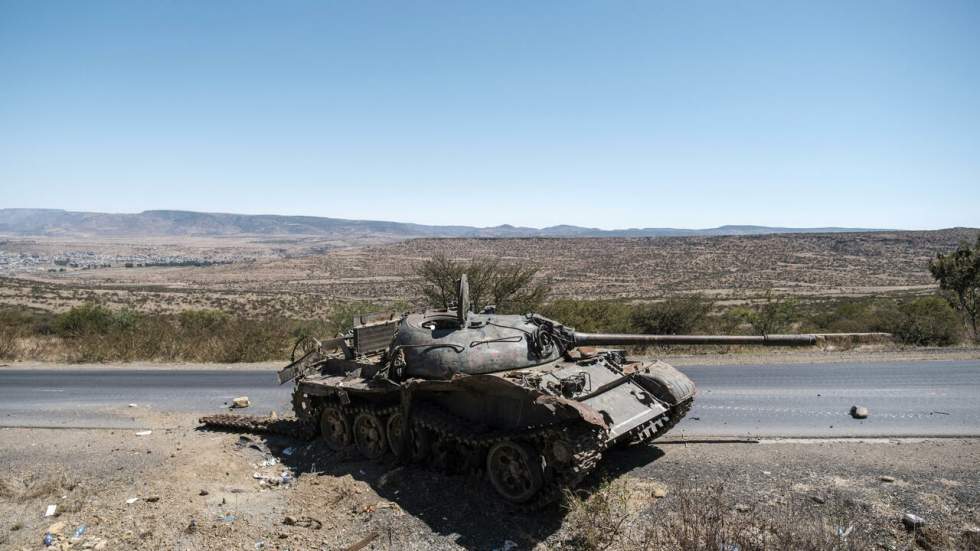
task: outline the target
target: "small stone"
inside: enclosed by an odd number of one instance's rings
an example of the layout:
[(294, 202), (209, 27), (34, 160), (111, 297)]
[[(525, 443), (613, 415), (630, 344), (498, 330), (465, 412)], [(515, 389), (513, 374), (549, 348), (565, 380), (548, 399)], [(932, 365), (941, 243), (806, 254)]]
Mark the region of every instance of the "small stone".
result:
[(292, 526), (296, 525), (297, 521), (298, 520), (294, 517), (288, 515), (284, 517), (283, 524), (286, 525)]
[(747, 512), (751, 509), (748, 505), (740, 503), (739, 503), (735, 505), (735, 510), (739, 512)]
[(652, 496), (655, 498), (662, 498), (666, 496), (668, 491), (664, 488), (660, 487), (656, 487), (652, 492)]
[(248, 396), (240, 396), (242, 397), (237, 397), (232, 400), (231, 408), (246, 408), (250, 406), (250, 402)]
[(155, 503), (159, 501), (160, 500), (160, 496), (152, 495), (154, 496), (149, 496), (143, 499), (147, 502), (151, 503)]
[(961, 539), (964, 544), (964, 548), (971, 548), (976, 549), (980, 548), (980, 527), (973, 526), (969, 526), (962, 531), (961, 535)]
[(272, 410), (269, 414), (269, 419), (273, 420), (277, 420), (278, 419), (278, 415), (276, 411)]
[(893, 476), (884, 475), (879, 477), (880, 481), (888, 483), (892, 483), (896, 482), (896, 480)]
[(853, 418), (858, 419), (866, 419), (869, 415), (869, 411), (866, 407), (862, 406), (854, 405), (850, 410), (850, 414)]
[(199, 496), (205, 496), (209, 495), (209, 492), (207, 490), (203, 489), (199, 491)]
[(818, 504), (824, 504), (826, 501), (823, 497), (815, 495), (811, 495), (810, 498), (812, 501)]
[(910, 531), (922, 528), (925, 524), (925, 520), (923, 518), (911, 513), (906, 513), (902, 518), (902, 522), (906, 529)]

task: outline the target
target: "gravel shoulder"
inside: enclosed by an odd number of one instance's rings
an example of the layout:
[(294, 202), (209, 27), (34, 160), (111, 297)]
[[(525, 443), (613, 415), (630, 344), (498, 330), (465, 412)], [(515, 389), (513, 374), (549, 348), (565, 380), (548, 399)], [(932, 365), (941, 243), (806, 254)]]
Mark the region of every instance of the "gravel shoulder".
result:
[[(66, 534), (55, 542), (63, 548), (234, 549), (349, 549), (367, 540), (366, 549), (501, 549), (511, 540), (520, 549), (583, 548), (583, 534), (608, 522), (621, 524), (611, 548), (628, 548), (630, 534), (636, 537), (691, 505), (690, 497), (710, 490), (734, 521), (746, 522), (788, 507), (820, 522), (837, 517), (839, 507), (876, 520), (883, 534), (898, 543), (910, 541), (899, 520), (904, 513), (915, 513), (954, 538), (980, 521), (980, 439), (955, 439), (753, 444), (708, 444), (674, 443), (614, 450), (569, 508), (523, 513), (497, 501), (483, 480), (473, 475), (444, 475), (416, 466), (398, 467), (390, 457), (380, 462), (365, 461), (344, 452), (331, 452), (316, 442), (200, 430), (193, 415), (138, 412), (151, 434), (140, 436), (134, 430), (76, 430), (0, 429), (0, 548), (40, 550), (45, 533), (52, 530)], [(47, 505), (57, 505), (56, 517), (43, 517)], [(936, 548), (955, 548), (957, 539), (948, 539)], [(82, 525), (85, 533), (73, 542), (70, 537)], [(607, 504), (596, 513), (595, 502)]]

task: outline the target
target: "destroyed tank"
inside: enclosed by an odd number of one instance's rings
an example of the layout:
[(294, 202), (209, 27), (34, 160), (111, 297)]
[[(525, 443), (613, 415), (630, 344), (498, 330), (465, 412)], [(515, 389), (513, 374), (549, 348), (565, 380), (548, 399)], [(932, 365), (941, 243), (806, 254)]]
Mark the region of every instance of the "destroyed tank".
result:
[(622, 350), (593, 348), (631, 345), (690, 344), (740, 344), (778, 346), (803, 346), (817, 343), (817, 335), (701, 336), (609, 334), (585, 334), (536, 314), (498, 315), (490, 308), (480, 313), (470, 312), (466, 276), (459, 281), (457, 307), (400, 315), (385, 314), (357, 317), (352, 332), (323, 342), (308, 338), (296, 345), (293, 361), (278, 374), (280, 383), (295, 381), (293, 404), (296, 415), (319, 429), (320, 436), (331, 449), (353, 448), (372, 460), (393, 452), (400, 460), (429, 464), (451, 472), (484, 471), (495, 490), (508, 501), (533, 507), (556, 499), (563, 488), (574, 487), (596, 466), (604, 451), (613, 445), (645, 443), (663, 435), (686, 415), (695, 397), (695, 385), (687, 376), (665, 362), (630, 359)]

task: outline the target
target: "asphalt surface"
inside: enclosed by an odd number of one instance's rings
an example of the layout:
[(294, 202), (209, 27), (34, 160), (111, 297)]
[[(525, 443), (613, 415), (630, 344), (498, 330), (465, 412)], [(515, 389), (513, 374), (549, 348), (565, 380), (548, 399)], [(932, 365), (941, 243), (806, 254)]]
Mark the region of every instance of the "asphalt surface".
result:
[[(682, 368), (698, 385), (699, 394), (688, 417), (668, 436), (693, 438), (722, 437), (869, 437), (980, 436), (980, 360), (960, 361), (713, 366), (691, 366)], [(141, 418), (129, 404), (162, 412), (206, 413), (223, 411), (234, 396), (248, 395), (253, 405), (245, 412), (264, 414), (272, 410), (288, 412), (291, 385), (278, 386), (271, 371), (213, 370), (137, 370), (112, 367), (94, 370), (0, 368), (0, 427), (78, 427), (139, 428)], [(870, 418), (858, 421), (848, 416), (851, 405), (864, 405), (872, 411)]]

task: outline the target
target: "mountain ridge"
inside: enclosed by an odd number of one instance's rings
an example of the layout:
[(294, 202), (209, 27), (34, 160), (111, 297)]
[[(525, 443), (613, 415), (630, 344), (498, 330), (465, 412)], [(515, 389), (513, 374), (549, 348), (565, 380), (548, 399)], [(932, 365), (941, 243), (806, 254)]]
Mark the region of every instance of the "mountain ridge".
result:
[(755, 235), (794, 233), (841, 233), (895, 231), (889, 229), (834, 227), (801, 228), (752, 225), (724, 225), (713, 228), (695, 229), (661, 227), (631, 228), (606, 230), (565, 224), (539, 228), (503, 224), (490, 227), (451, 225), (429, 225), (378, 220), (363, 220), (295, 215), (217, 213), (177, 210), (149, 210), (138, 213), (110, 213), (71, 211), (59, 209), (4, 208), (0, 210), (0, 234), (12, 234), (22, 236), (54, 236), (65, 235), (98, 237), (279, 235), (339, 238), (372, 237), (395, 240), (422, 237), (641, 237)]

